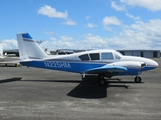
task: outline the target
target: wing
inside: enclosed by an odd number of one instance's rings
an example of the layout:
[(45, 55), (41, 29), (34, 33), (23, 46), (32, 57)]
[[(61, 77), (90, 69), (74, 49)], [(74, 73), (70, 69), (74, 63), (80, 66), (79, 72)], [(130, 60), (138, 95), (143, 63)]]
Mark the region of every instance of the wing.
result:
[(93, 74), (106, 73), (113, 73), (126, 72), (127, 70), (127, 68), (126, 67), (118, 66), (111, 66), (105, 65), (105, 66), (91, 69), (86, 71), (86, 73)]

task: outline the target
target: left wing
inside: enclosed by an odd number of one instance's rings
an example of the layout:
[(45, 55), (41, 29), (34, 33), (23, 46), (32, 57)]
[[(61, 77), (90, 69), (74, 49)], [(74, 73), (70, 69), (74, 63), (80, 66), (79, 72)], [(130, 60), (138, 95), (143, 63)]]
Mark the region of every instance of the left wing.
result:
[(126, 72), (127, 70), (127, 68), (126, 67), (118, 66), (111, 66), (105, 65), (105, 66), (91, 69), (88, 70), (84, 73), (94, 74), (105, 73), (109, 72), (111, 73), (115, 73), (118, 72), (116, 73), (121, 72)]

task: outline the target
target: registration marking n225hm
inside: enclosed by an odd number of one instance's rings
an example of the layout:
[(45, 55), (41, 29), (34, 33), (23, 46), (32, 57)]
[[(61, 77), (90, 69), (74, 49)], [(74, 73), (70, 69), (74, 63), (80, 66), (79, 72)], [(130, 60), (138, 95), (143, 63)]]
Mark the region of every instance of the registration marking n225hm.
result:
[(64, 62), (57, 62), (49, 61), (45, 61), (44, 63), (46, 67), (53, 68), (71, 68), (71, 67), (70, 63)]

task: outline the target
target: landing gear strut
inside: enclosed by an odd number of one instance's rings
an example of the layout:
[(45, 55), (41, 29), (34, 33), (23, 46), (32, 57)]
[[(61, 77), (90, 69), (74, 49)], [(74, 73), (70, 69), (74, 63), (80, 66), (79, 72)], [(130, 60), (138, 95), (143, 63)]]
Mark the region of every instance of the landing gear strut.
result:
[(137, 83), (141, 83), (142, 80), (141, 77), (137, 76), (134, 78), (134, 81)]
[(104, 79), (104, 75), (100, 74), (98, 76), (99, 81), (98, 79), (98, 85), (104, 86), (105, 84), (106, 86), (106, 80)]

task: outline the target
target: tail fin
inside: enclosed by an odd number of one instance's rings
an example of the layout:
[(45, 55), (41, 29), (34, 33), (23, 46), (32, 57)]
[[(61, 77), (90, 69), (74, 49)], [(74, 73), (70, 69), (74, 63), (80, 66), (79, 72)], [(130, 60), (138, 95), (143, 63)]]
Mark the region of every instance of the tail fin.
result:
[(19, 51), (20, 58), (21, 60), (30, 59), (41, 59), (47, 57), (46, 53), (44, 52), (42, 48), (38, 45), (28, 33), (19, 33), (21, 34), (17, 34), (18, 47)]

